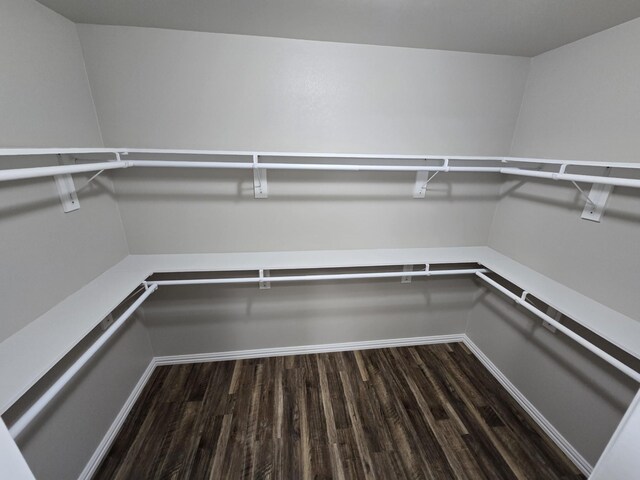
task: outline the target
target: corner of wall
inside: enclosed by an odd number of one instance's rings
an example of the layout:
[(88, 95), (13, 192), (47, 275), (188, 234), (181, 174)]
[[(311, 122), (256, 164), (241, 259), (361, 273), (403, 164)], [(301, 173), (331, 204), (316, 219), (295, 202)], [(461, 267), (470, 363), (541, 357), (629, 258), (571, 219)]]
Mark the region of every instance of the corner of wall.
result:
[(104, 139), (97, 109), (92, 86), (88, 74), (86, 64), (85, 51), (81, 41), (80, 40), (80, 36), (78, 30), (78, 24), (74, 22), (74, 28), (78, 45), (79, 45), (82, 58), (82, 67), (84, 72), (84, 76), (89, 89), (89, 92), (93, 108), (93, 111), (100, 141), (100, 146), (105, 147)]
[[(524, 104), (529, 86), (531, 74), (532, 64), (534, 57), (528, 58), (527, 74), (520, 101), (520, 103), (511, 134), (511, 140), (507, 154), (509, 156), (513, 156), (514, 146), (518, 133)], [(505, 195), (504, 185), (509, 181), (509, 178), (504, 178), (499, 190), (498, 200), (496, 201), (488, 232), (488, 236), (486, 244), (488, 247), (497, 249), (494, 240), (496, 221), (499, 215), (499, 210)]]

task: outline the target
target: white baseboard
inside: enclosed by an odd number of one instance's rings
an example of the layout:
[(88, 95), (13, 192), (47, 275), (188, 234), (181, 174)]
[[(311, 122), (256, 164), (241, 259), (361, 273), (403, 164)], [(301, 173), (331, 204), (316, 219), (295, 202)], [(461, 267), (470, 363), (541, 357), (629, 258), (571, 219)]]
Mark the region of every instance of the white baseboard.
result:
[(78, 480), (89, 480), (95, 473), (123, 424), (129, 413), (152, 374), (156, 366), (154, 357), (145, 370), (105, 435), (87, 464), (78, 478)]
[(465, 338), (465, 334), (445, 335), (379, 340), (313, 345), (246, 350), (222, 352), (155, 357), (156, 365), (163, 365), (219, 361), (291, 355), (296, 355), (331, 352), (384, 348), (441, 343), (460, 342)]
[(465, 334), (443, 335), (354, 342), (245, 350), (209, 353), (154, 357), (138, 382), (103, 439), (80, 475), (78, 480), (88, 480), (93, 475), (105, 456), (131, 409), (150, 377), (156, 366), (177, 364), (222, 361), (242, 359), (345, 351), (443, 343), (463, 342), (480, 361), (554, 442), (585, 475), (589, 476), (593, 468), (579, 453), (551, 424), (480, 350)]
[(567, 456), (585, 476), (589, 476), (594, 468), (570, 443), (515, 386), (479, 348), (467, 335), (464, 335), (463, 341), (468, 348), (529, 415), (551, 439)]

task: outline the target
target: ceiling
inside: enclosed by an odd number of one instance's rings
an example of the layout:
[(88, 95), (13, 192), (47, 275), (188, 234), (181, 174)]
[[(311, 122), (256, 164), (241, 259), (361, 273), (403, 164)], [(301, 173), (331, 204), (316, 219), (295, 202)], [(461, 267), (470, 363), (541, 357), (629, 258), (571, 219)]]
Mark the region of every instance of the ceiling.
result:
[(137, 26), (342, 42), (528, 56), (536, 55), (640, 16), (640, 0), (89, 0), (40, 0), (40, 2), (77, 23)]

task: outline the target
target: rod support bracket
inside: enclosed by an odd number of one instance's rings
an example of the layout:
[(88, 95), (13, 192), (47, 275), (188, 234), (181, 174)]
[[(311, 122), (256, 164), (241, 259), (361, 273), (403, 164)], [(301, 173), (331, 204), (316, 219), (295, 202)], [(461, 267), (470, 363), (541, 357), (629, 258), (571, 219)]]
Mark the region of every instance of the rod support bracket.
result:
[(253, 158), (253, 172), (254, 194), (254, 198), (258, 199), (263, 198), (268, 198), (268, 194), (267, 171), (263, 168), (259, 168), (258, 155), (254, 153)]
[(429, 180), (429, 171), (416, 171), (416, 177), (413, 192), (413, 198), (419, 199), (421, 198), (425, 198)]
[[(402, 284), (406, 284), (411, 283), (412, 279), (412, 276), (408, 275), (406, 275), (401, 277), (401, 282)], [(409, 272), (413, 271), (413, 265), (404, 265), (403, 268), (403, 272)]]
[(260, 282), (259, 283), (259, 289), (270, 289), (271, 287), (271, 282), (270, 282), (265, 278), (270, 276), (270, 271), (261, 269), (259, 271)]
[[(588, 200), (585, 205), (581, 218), (587, 220), (599, 223), (606, 209), (606, 206), (610, 195), (614, 187), (613, 185), (597, 184), (593, 184), (588, 196)], [(606, 167), (605, 172), (603, 176), (609, 176), (611, 169), (610, 167)]]
[[(79, 209), (80, 207), (76, 189), (73, 178), (71, 174), (63, 174), (53, 176), (62, 205), (63, 210), (66, 214)], [(67, 164), (60, 154), (57, 155), (59, 165), (65, 165)]]

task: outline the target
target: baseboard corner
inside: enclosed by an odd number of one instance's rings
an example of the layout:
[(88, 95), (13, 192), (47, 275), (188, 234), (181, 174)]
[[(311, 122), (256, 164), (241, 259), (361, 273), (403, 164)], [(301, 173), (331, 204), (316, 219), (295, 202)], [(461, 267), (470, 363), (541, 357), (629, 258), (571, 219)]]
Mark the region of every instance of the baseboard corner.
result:
[(532, 418), (544, 432), (565, 454), (584, 475), (589, 477), (594, 468), (549, 421), (544, 416), (518, 389), (481, 350), (465, 333), (462, 341), (467, 347), (516, 401)]
[(114, 440), (124, 423), (130, 411), (153, 373), (157, 364), (154, 356), (134, 387), (132, 391), (103, 438), (80, 474), (77, 480), (90, 480), (100, 465)]

